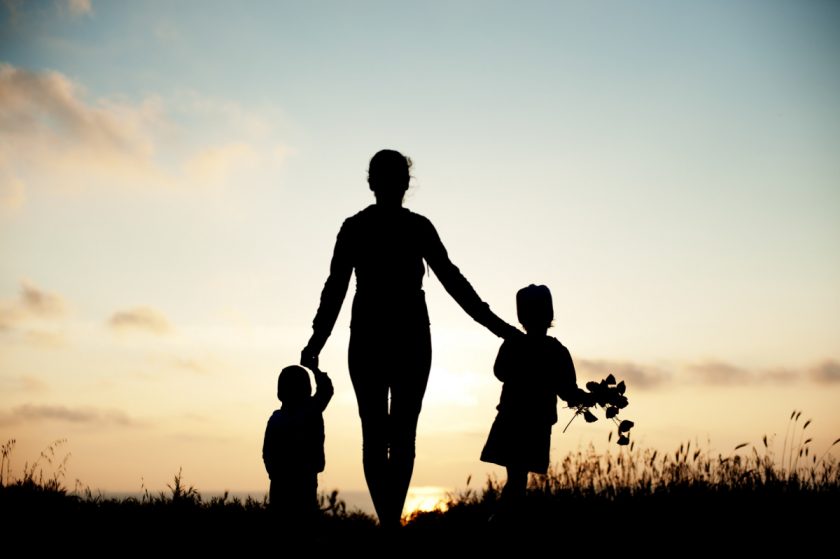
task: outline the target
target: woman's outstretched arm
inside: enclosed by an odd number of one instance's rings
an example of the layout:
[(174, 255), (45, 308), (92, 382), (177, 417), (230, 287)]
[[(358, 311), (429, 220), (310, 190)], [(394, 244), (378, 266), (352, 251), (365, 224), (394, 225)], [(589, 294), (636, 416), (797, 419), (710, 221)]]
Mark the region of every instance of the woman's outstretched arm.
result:
[(317, 366), (317, 358), (331, 333), (345, 298), (353, 268), (349, 248), (349, 235), (347, 222), (345, 222), (338, 234), (330, 267), (329, 275), (322, 290), (319, 307), (313, 322), (313, 333), (301, 355), (301, 364), (308, 367)]
[(522, 334), (519, 330), (507, 323), (490, 310), (489, 305), (483, 301), (468, 281), (450, 259), (432, 223), (424, 218), (424, 258), (438, 277), (446, 290), (467, 313), (475, 320), (487, 328), (497, 336), (507, 339)]

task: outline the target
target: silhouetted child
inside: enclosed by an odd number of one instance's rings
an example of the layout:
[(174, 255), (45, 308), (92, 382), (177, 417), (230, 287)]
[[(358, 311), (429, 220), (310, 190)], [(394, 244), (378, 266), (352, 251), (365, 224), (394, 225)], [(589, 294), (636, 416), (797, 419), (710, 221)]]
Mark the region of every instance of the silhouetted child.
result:
[(313, 395), (308, 371), (301, 366), (293, 365), (283, 369), (278, 376), (277, 395), (282, 404), (281, 408), (273, 412), (266, 427), (262, 454), (264, 463), (270, 479), (269, 503), (272, 509), (288, 519), (300, 521), (313, 518), (318, 509), (317, 494), (317, 475), (324, 470), (325, 462), (324, 447), (325, 433), (322, 413), (335, 392), (327, 373), (313, 369), (317, 392)]
[(558, 340), (547, 335), (547, 330), (553, 323), (553, 308), (551, 294), (546, 286), (533, 284), (518, 291), (516, 299), (518, 319), (526, 331), (527, 335), (508, 339), (501, 345), (494, 366), (495, 377), (504, 382), (497, 414), (481, 454), (482, 461), (505, 466), (507, 470), (507, 480), (502, 493), (502, 502), (508, 504), (524, 496), (529, 472), (545, 474), (549, 463), (550, 438), (552, 426), (557, 420), (556, 404), (558, 396), (573, 406), (585, 393), (577, 387), (575, 370), (570, 353)]

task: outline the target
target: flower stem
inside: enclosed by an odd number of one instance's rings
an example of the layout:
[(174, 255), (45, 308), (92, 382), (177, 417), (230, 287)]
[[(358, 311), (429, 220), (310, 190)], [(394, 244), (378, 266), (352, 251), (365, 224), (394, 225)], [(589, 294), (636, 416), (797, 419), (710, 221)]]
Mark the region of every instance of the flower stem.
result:
[(564, 428), (562, 432), (565, 433), (568, 428), (574, 419), (581, 413), (580, 409), (578, 409), (572, 417)]

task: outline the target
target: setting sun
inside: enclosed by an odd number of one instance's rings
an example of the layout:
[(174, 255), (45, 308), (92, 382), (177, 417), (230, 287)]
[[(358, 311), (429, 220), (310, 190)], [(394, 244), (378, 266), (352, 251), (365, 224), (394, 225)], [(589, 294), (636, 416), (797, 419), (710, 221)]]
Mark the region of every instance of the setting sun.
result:
[(448, 488), (428, 486), (430, 487), (412, 487), (409, 491), (403, 511), (403, 517), (411, 517), (414, 513), (437, 511), (445, 512), (448, 509), (446, 501), (449, 492)]

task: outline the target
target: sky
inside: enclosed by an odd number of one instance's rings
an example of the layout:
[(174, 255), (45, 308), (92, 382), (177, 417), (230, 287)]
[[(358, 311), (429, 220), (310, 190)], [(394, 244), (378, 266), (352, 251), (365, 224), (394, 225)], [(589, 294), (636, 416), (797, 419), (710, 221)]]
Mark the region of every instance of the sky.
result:
[[(531, 282), (551, 287), (557, 323), (550, 333), (570, 348), (581, 383), (611, 374), (627, 382), (636, 445), (670, 451), (689, 439), (724, 455), (767, 434), (779, 455), (792, 409), (802, 410), (816, 451), (824, 451), (840, 434), (840, 39), (840, 5), (829, 1), (593, 2), (100, 2), (96, 0), (4, 0), (0, 6), (0, 442), (16, 439), (11, 468), (19, 472), (53, 441), (65, 439), (57, 454), (70, 453), (65, 481), (108, 491), (159, 490), (179, 471), (200, 490), (266, 491), (268, 482), (260, 457), (265, 421), (276, 406), (276, 374), (297, 359), (308, 338), (339, 225), (374, 200), (366, 184), (367, 162), (379, 148), (398, 149), (415, 161), (406, 206), (433, 221), (452, 259), (497, 314), (515, 324), (515, 292)], [(419, 425), (414, 486), (457, 487), (504, 471), (478, 460), (501, 390), (491, 370), (500, 341), (465, 315), (432, 275), (425, 280), (435, 346), (431, 379)], [(325, 413), (327, 469), (320, 477), (321, 489), (363, 490), (360, 426), (346, 364), (351, 290), (320, 363), (335, 381), (336, 395)], [(606, 421), (562, 428), (573, 413), (563, 408), (552, 438), (552, 461), (590, 445), (615, 452)]]

